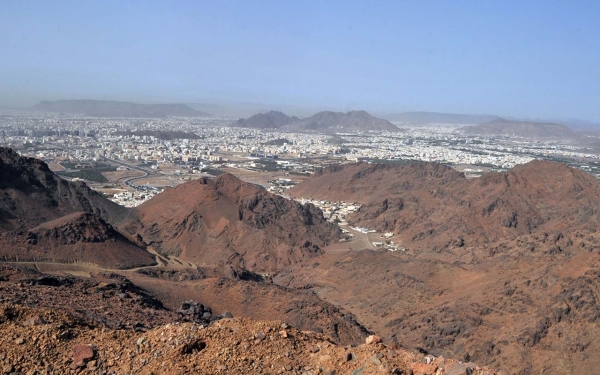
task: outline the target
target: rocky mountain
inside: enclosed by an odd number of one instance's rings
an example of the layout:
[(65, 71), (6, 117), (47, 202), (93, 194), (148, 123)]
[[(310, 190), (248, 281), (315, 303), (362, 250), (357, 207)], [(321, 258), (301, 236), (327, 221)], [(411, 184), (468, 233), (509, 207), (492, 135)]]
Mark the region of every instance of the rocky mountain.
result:
[(256, 114), (252, 116), (247, 119), (240, 119), (236, 122), (232, 124), (232, 126), (245, 128), (262, 129), (279, 129), (291, 123), (299, 121), (300, 119), (294, 116), (290, 117), (281, 112), (277, 111), (268, 111), (270, 112)]
[(272, 111), (265, 114), (258, 114), (246, 120), (242, 119), (231, 125), (240, 127), (259, 128), (275, 128), (293, 132), (296, 131), (303, 132), (307, 131), (328, 132), (381, 131), (402, 131), (388, 121), (374, 117), (364, 111), (353, 111), (346, 113), (341, 112), (323, 111), (309, 117), (301, 119), (294, 117), (289, 117), (282, 113)]
[(300, 123), (290, 125), (291, 129), (306, 131), (342, 132), (363, 131), (400, 131), (400, 129), (386, 120), (380, 119), (373, 116), (364, 111), (351, 111), (346, 113), (340, 112), (324, 111), (316, 114), (310, 117), (302, 119)]
[(566, 126), (561, 124), (524, 121), (512, 121), (499, 118), (492, 121), (473, 126), (461, 127), (459, 131), (469, 134), (494, 135), (505, 135), (522, 137), (527, 138), (571, 138), (577, 136), (576, 132)]
[[(371, 335), (359, 345), (345, 347), (332, 343), (328, 336), (314, 332), (303, 331), (280, 321), (256, 321), (225, 316), (205, 321), (186, 321), (184, 313), (194, 316), (197, 309), (211, 315), (209, 306), (189, 301), (182, 305), (179, 318), (172, 318), (171, 322), (150, 326), (140, 322), (128, 329), (109, 328), (67, 311), (9, 303), (0, 303), (0, 328), (4, 334), (0, 337), (0, 365), (4, 373), (44, 373), (53, 375), (73, 372), (94, 373), (178, 374), (183, 373), (230, 374), (275, 373), (303, 374), (308, 373), (333, 374), (337, 373), (372, 374), (380, 373), (401, 374), (411, 373), (421, 375), (448, 374), (497, 375), (494, 371), (469, 363), (402, 350), (382, 343), (379, 337)], [(131, 291), (118, 293), (119, 297), (112, 296), (113, 288), (90, 284), (88, 290), (101, 293), (78, 293), (73, 296), (81, 303), (98, 295), (118, 301), (117, 309), (99, 297), (95, 308), (101, 307), (107, 314), (127, 310), (123, 317), (138, 316), (143, 311), (155, 316), (155, 322), (164, 321), (168, 316), (162, 310), (145, 308), (136, 303), (138, 295)], [(65, 287), (46, 286), (46, 293), (57, 294)], [(0, 286), (8, 288), (19, 284), (0, 281)], [(78, 289), (69, 287), (72, 292)]]
[[(113, 278), (120, 272), (161, 298), (173, 312), (182, 302), (193, 297), (209, 301), (242, 317), (283, 319), (302, 329), (310, 329), (328, 333), (332, 340), (343, 343), (353, 343), (363, 340), (367, 332), (351, 315), (307, 292), (274, 285), (243, 268), (260, 264), (284, 264), (316, 256), (327, 242), (338, 239), (339, 230), (325, 221), (318, 210), (285, 200), (251, 184), (245, 184), (226, 174), (216, 181), (206, 180), (193, 182), (201, 187), (194, 196), (194, 185), (190, 184), (158, 196), (155, 204), (136, 210), (130, 210), (114, 204), (82, 184), (63, 181), (49, 170), (46, 164), (38, 160), (20, 156), (8, 148), (0, 151), (0, 185), (2, 196), (2, 227), (0, 231), (0, 262), (21, 265), (16, 274), (35, 275), (46, 283), (63, 287), (75, 283), (64, 279), (65, 274), (85, 274), (91, 281), (103, 279), (102, 272), (109, 272)], [(87, 297), (76, 298), (64, 290), (69, 297), (61, 296), (64, 306), (72, 308), (86, 317), (99, 316), (117, 326), (120, 318), (128, 315), (110, 312), (112, 319), (87, 304)], [(41, 293), (28, 297), (38, 306), (45, 300), (52, 309), (58, 306), (57, 293), (47, 297)], [(123, 229), (108, 223), (139, 225), (149, 224), (144, 230), (124, 237)], [(14, 301), (22, 301), (32, 289), (15, 289)], [(186, 256), (189, 252), (191, 259), (203, 261), (200, 266), (180, 259), (175, 254)], [(40, 270), (60, 275), (60, 281), (44, 279), (55, 276), (39, 275)], [(171, 217), (163, 223), (162, 211), (184, 215)], [(207, 241), (196, 249), (190, 248), (203, 238)], [(0, 302), (8, 295), (0, 287)], [(159, 248), (166, 255), (156, 254), (152, 246)], [(180, 247), (188, 250), (184, 255), (177, 251)], [(140, 217), (156, 222), (138, 221)], [(98, 290), (105, 296), (106, 288)], [(194, 225), (198, 225), (198, 232), (194, 233)], [(153, 243), (146, 247), (145, 239)], [(123, 298), (117, 297), (118, 307)], [(0, 273), (0, 280), (7, 278)], [(155, 314), (150, 314), (146, 322)]]
[(358, 201), (364, 205), (349, 220), (354, 225), (394, 232), (393, 240), (406, 250), (393, 252), (370, 248), (327, 252), (317, 259), (291, 267), (279, 273), (274, 280), (279, 285), (313, 291), (326, 301), (348, 309), (368, 328), (401, 345), (420, 349), (434, 354), (472, 360), (517, 374), (593, 372), (599, 361), (591, 360), (600, 349), (593, 338), (599, 333), (595, 323), (600, 317), (600, 304), (594, 288), (598, 280), (598, 237), (600, 193), (597, 178), (559, 163), (535, 161), (502, 173), (492, 173), (470, 180), (448, 167), (432, 163), (397, 166), (385, 166), (365, 163), (327, 168), (293, 189), (292, 194), (320, 199)]
[(109, 268), (128, 268), (155, 264), (154, 257), (144, 249), (126, 239), (107, 223), (116, 221), (127, 215), (127, 209), (108, 200), (82, 183), (65, 181), (50, 171), (47, 165), (39, 160), (20, 156), (9, 148), (0, 148), (0, 259), (7, 261), (39, 261), (65, 263), (81, 262)]
[(431, 123), (456, 124), (478, 124), (495, 120), (499, 118), (498, 116), (488, 115), (451, 114), (449, 113), (425, 112), (404, 112), (402, 113), (386, 115), (384, 118), (390, 121), (408, 123), (420, 123), (424, 124)]
[(303, 206), (298, 203), (271, 194), (261, 187), (241, 181), (229, 174), (223, 174), (214, 180), (204, 179), (189, 182), (167, 191), (134, 209), (131, 216), (118, 225), (131, 236), (137, 236), (142, 243), (152, 246), (162, 254), (173, 254), (184, 260), (199, 264), (229, 264), (237, 268), (270, 273), (286, 265), (321, 254), (323, 246), (338, 239), (340, 233), (337, 227), (326, 222), (319, 210), (312, 206)]
[(94, 213), (111, 224), (128, 213), (126, 209), (108, 200), (98, 193), (92, 190), (82, 182), (69, 182), (60, 178), (52, 172), (44, 162), (34, 158), (22, 157), (11, 149), (0, 147), (0, 229), (26, 230), (43, 223), (76, 212), (85, 212)]
[(102, 268), (115, 269), (130, 268), (157, 265), (154, 256), (142, 248), (128, 240), (103, 220), (94, 214), (88, 213), (74, 213), (42, 224), (29, 230), (25, 236), (6, 234), (0, 237), (0, 243), (3, 249), (0, 256), (2, 260), (34, 261), (68, 263), (75, 262), (94, 265)]
[(141, 104), (128, 102), (97, 100), (60, 100), (58, 101), (43, 101), (32, 107), (33, 110), (47, 112), (60, 112), (78, 114), (99, 117), (140, 117), (159, 118), (172, 116), (189, 117), (210, 117), (210, 114), (192, 109), (184, 104)]
[(523, 236), (541, 236), (545, 233), (584, 231), (592, 233), (600, 222), (600, 213), (592, 208), (600, 205), (600, 186), (594, 176), (560, 163), (541, 161), (534, 161), (506, 172), (485, 174), (482, 178), (468, 180), (461, 174), (449, 167), (434, 163), (420, 163), (399, 166), (362, 163), (328, 168), (291, 189), (290, 194), (297, 197), (311, 197), (319, 199), (356, 201), (364, 204), (350, 219), (350, 223), (383, 231), (395, 231), (405, 245), (418, 249), (432, 246), (436, 249), (446, 249), (457, 244), (480, 245), (494, 244), (501, 240), (511, 240)]

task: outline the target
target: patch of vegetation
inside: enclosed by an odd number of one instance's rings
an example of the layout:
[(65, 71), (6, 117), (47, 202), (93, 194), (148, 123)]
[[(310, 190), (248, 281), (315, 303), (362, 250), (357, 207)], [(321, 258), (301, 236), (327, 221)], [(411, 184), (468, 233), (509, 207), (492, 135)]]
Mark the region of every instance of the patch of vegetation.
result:
[(272, 172), (276, 171), (285, 170), (285, 168), (283, 168), (273, 160), (267, 159), (262, 159), (258, 160), (255, 160), (256, 168), (256, 169), (267, 172)]
[(388, 160), (386, 159), (368, 158), (361, 159), (363, 158), (359, 159), (362, 161), (381, 164), (394, 165), (399, 165), (418, 164), (423, 163), (423, 162), (419, 160), (409, 159), (398, 159)]
[(108, 181), (104, 175), (102, 175), (101, 171), (97, 169), (91, 169), (87, 170), (83, 169), (85, 170), (81, 170), (74, 172), (62, 172), (56, 173), (62, 176), (65, 176), (75, 178), (80, 178), (85, 180), (103, 183)]
[(303, 172), (292, 170), (291, 169), (288, 173), (291, 175), (304, 176), (310, 175), (310, 172)]
[(64, 162), (59, 163), (66, 169), (88, 169), (102, 171), (116, 171), (116, 167), (112, 165), (104, 163), (82, 163)]
[(292, 144), (294, 143), (288, 140), (284, 138), (280, 138), (272, 140), (262, 143), (265, 145), (282, 146), (285, 144), (283, 143)]
[(225, 172), (217, 168), (205, 168), (201, 171), (204, 172), (214, 176), (218, 176), (224, 173)]

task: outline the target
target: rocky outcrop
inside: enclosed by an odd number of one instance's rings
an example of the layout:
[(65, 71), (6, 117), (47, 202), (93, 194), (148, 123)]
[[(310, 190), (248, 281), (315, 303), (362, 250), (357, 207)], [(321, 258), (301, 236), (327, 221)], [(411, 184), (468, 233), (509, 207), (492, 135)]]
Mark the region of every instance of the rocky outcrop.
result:
[[(477, 179), (469, 180), (449, 167), (434, 163), (421, 163), (393, 166), (362, 163), (324, 169), (289, 191), (292, 196), (331, 200), (357, 201), (362, 204), (358, 212), (349, 218), (350, 223), (358, 226), (396, 233), (404, 245), (415, 250), (433, 248), (441, 251), (458, 246), (491, 245), (502, 241), (507, 242), (522, 238), (521, 245), (525, 247), (533, 243), (536, 252), (564, 251), (579, 245), (573, 235), (576, 231), (594, 233), (600, 222), (600, 211), (594, 208), (600, 206), (600, 186), (594, 176), (560, 163), (540, 161), (535, 161), (519, 166), (507, 172), (489, 173)], [(571, 238), (563, 241), (564, 233), (570, 233)], [(557, 240), (552, 242), (545, 240), (556, 236)], [(497, 255), (499, 249), (491, 252)]]
[(311, 205), (304, 206), (297, 203), (269, 193), (263, 188), (241, 181), (229, 174), (223, 174), (214, 180), (204, 179), (189, 182), (167, 191), (134, 209), (130, 217), (118, 225), (133, 238), (137, 236), (144, 244), (153, 246), (162, 254), (175, 255), (184, 260), (199, 264), (212, 265), (233, 265), (237, 270), (246, 269), (254, 272), (271, 273), (289, 264), (314, 257), (322, 253), (323, 246), (338, 239), (340, 234), (339, 229), (325, 220), (320, 211)]
[(86, 213), (74, 213), (37, 226), (26, 232), (18, 233), (6, 233), (0, 236), (0, 243), (2, 247), (0, 259), (6, 261), (28, 261), (89, 264), (103, 268), (114, 269), (130, 268), (155, 265), (156, 263), (154, 256), (138, 245), (131, 242), (118, 232), (109, 224), (94, 214)]
[(11, 229), (24, 230), (71, 213), (83, 211), (96, 214), (108, 222), (112, 222), (126, 215), (127, 210), (105, 198), (100, 194), (92, 190), (84, 182), (70, 182), (63, 180), (52, 172), (44, 162), (37, 159), (20, 156), (10, 148), (0, 148), (0, 229), (10, 230)]
[[(261, 373), (318, 374), (373, 374), (377, 373), (404, 374), (410, 373), (426, 375), (443, 374), (461, 374), (455, 370), (463, 367), (464, 374), (483, 375), (496, 375), (494, 371), (469, 364), (464, 365), (454, 360), (412, 353), (376, 342), (366, 343), (353, 347), (342, 347), (331, 343), (326, 336), (313, 332), (297, 330), (285, 323), (274, 321), (255, 321), (244, 319), (226, 319), (216, 322), (207, 328), (193, 323), (168, 324), (143, 332), (131, 330), (105, 330), (82, 325), (63, 313), (0, 304), (0, 317), (9, 317), (0, 321), (3, 334), (0, 338), (1, 359), (0, 364), (4, 373), (37, 373), (59, 374), (73, 371), (95, 373), (136, 373), (141, 374), (217, 373), (238, 374)], [(37, 326), (23, 325), (24, 317), (35, 314), (44, 319), (44, 324)]]

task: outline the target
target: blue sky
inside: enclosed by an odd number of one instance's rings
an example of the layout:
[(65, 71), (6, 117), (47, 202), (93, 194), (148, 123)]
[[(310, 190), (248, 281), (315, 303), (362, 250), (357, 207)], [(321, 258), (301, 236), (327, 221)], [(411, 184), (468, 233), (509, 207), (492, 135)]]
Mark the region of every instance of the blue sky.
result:
[(0, 0), (0, 104), (28, 105), (43, 99), (109, 99), (148, 102), (246, 102), (346, 109), (365, 109), (377, 112), (429, 111), (489, 114), (536, 118), (557, 118), (576, 117), (600, 122), (600, 1), (462, 1), (456, 0), (434, 1), (299, 1), (166, 1), (50, 1)]

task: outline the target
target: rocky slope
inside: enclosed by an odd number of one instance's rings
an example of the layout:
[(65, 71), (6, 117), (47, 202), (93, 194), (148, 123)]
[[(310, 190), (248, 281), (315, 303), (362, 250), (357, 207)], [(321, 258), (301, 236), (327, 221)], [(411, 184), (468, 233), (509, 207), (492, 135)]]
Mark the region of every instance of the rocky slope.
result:
[(134, 209), (132, 214), (118, 226), (132, 237), (137, 237), (140, 242), (151, 246), (164, 255), (176, 255), (181, 259), (201, 265), (229, 264), (238, 269), (245, 269), (255, 272), (269, 273), (289, 264), (316, 256), (322, 252), (321, 247), (338, 239), (340, 233), (337, 227), (326, 222), (319, 210), (312, 206), (305, 206), (268, 193), (265, 189), (241, 181), (229, 174), (223, 174), (214, 180), (204, 179), (189, 182), (167, 191)]
[(90, 189), (82, 182), (69, 182), (62, 179), (53, 173), (44, 162), (34, 158), (22, 157), (11, 149), (0, 147), (0, 229), (26, 230), (45, 222), (76, 212), (88, 212), (93, 213), (112, 223), (127, 214), (126, 209), (108, 200), (98, 193)]
[(109, 268), (123, 268), (155, 264), (153, 256), (137, 245), (130, 242), (111, 227), (107, 222), (113, 222), (127, 215), (128, 210), (108, 200), (82, 183), (65, 181), (50, 171), (46, 164), (37, 159), (22, 157), (9, 148), (0, 148), (0, 259), (6, 260), (60, 262), (70, 263), (77, 262), (86, 262)]
[(208, 326), (192, 323), (171, 323), (141, 333), (131, 330), (110, 330), (87, 326), (70, 316), (60, 312), (2, 304), (0, 308), (0, 324), (3, 334), (0, 340), (1, 355), (0, 364), (4, 373), (41, 373), (45, 374), (88, 373), (179, 374), (183, 373), (228, 374), (262, 373), (267, 374), (333, 374), (342, 373), (363, 374), (401, 374), (412, 373), (416, 375), (457, 374), (494, 375), (493, 371), (466, 363), (410, 353), (383, 345), (376, 336), (369, 337), (364, 344), (354, 347), (343, 347), (332, 344), (327, 337), (316, 333), (297, 330), (282, 322), (270, 321), (253, 321), (242, 319), (223, 319)]
[(270, 111), (266, 113), (260, 113), (252, 116), (247, 119), (240, 119), (231, 125), (233, 126), (245, 128), (262, 129), (278, 129), (283, 127), (291, 123), (299, 121), (300, 119), (294, 116), (288, 116), (283, 113), (279, 111)]
[(73, 262), (91, 264), (103, 268), (113, 269), (130, 268), (155, 265), (156, 263), (154, 256), (142, 248), (128, 240), (103, 220), (94, 214), (86, 213), (74, 213), (42, 224), (31, 229), (26, 233), (6, 233), (0, 236), (0, 245), (3, 249), (0, 255), (0, 259), (11, 261), (34, 261), (68, 263)]
[(453, 252), (453, 258), (445, 261), (432, 259), (427, 256), (368, 250), (331, 253), (307, 264), (296, 265), (293, 270), (285, 270), (276, 276), (275, 282), (304, 290), (308, 289), (317, 293), (320, 298), (351, 311), (363, 325), (381, 335), (385, 340), (413, 350), (419, 349), (433, 354), (473, 361), (516, 374), (547, 373), (554, 374), (593, 373), (600, 364), (597, 354), (600, 348), (594, 338), (600, 333), (597, 327), (599, 305), (596, 288), (599, 281), (597, 270), (599, 266), (597, 251), (533, 257), (526, 254), (501, 256), (483, 260), (472, 255), (476, 249), (468, 248), (461, 252)]
[(267, 128), (274, 128), (292, 132), (296, 131), (303, 132), (307, 131), (330, 132), (380, 131), (389, 131), (396, 132), (402, 130), (386, 120), (377, 118), (364, 111), (352, 111), (345, 113), (341, 112), (323, 111), (309, 117), (301, 119), (294, 117), (290, 117), (280, 112), (273, 111), (263, 114), (258, 114), (246, 119), (241, 119), (231, 125), (233, 126), (262, 129)]
[[(406, 352), (395, 347), (382, 345), (377, 336), (367, 337), (366, 345), (338, 346), (339, 334), (348, 324), (342, 320), (335, 324), (336, 329), (321, 333), (306, 331), (306, 324), (287, 321), (286, 323), (232, 318), (231, 313), (194, 301), (186, 301), (174, 309), (168, 309), (148, 291), (137, 286), (125, 277), (112, 273), (99, 273), (90, 278), (48, 275), (28, 268), (0, 266), (0, 363), (0, 368), (5, 373), (22, 372), (57, 374), (71, 371), (89, 373), (180, 373), (185, 370), (206, 373), (286, 373), (295, 374), (358, 371), (362, 373), (407, 373), (412, 370), (425, 374), (443, 373), (456, 374), (474, 370), (482, 374), (494, 374), (469, 363), (463, 364), (450, 360)], [(304, 303), (299, 308), (310, 321), (310, 304)], [(361, 335), (352, 341), (357, 344), (364, 343), (367, 335)], [(322, 318), (331, 314), (324, 310), (314, 312)], [(228, 285), (219, 283), (225, 293), (232, 288)], [(245, 298), (253, 298), (244, 291)]]
[[(362, 340), (367, 332), (353, 317), (308, 292), (285, 288), (268, 283), (261, 276), (246, 270), (249, 263), (253, 271), (270, 272), (271, 268), (314, 257), (325, 244), (338, 238), (339, 230), (324, 220), (320, 212), (313, 207), (305, 207), (270, 194), (263, 189), (225, 175), (215, 181), (196, 181), (159, 196), (152, 204), (133, 211), (114, 205), (85, 186), (68, 183), (53, 175), (41, 161), (21, 157), (9, 150), (5, 150), (1, 171), (3, 188), (12, 199), (7, 209), (12, 213), (0, 235), (0, 261), (56, 274), (84, 275), (95, 281), (99, 272), (120, 272), (162, 298), (173, 311), (190, 296), (213, 303), (217, 307), (233, 311), (241, 317), (284, 319), (302, 328), (326, 332), (338, 342), (350, 343)], [(143, 230), (140, 235), (134, 231), (129, 240), (99, 215)], [(189, 246), (190, 258), (200, 262), (200, 266), (178, 258), (180, 246)], [(164, 255), (156, 255), (145, 244), (145, 239), (162, 250)], [(57, 200), (55, 204), (37, 207), (47, 197)], [(139, 218), (154, 220), (149, 230)], [(74, 304), (87, 313), (88, 307)], [(83, 207), (89, 208), (89, 212), (80, 212)], [(198, 248), (192, 246), (198, 243), (204, 244)], [(34, 303), (40, 304), (39, 294)]]
[(590, 373), (599, 365), (596, 354), (600, 349), (593, 338), (600, 333), (596, 327), (600, 305), (596, 289), (598, 282), (598, 208), (600, 196), (596, 177), (558, 163), (536, 161), (503, 173), (490, 173), (478, 179), (468, 180), (448, 167), (432, 164), (393, 167), (363, 164), (329, 168), (296, 187), (296, 194), (303, 195), (312, 190), (314, 198), (356, 200), (365, 203), (352, 219), (358, 225), (395, 231), (394, 240), (409, 250), (394, 253), (382, 250), (338, 250), (329, 252), (315, 260), (280, 272), (273, 280), (278, 284), (316, 292), (323, 299), (350, 311), (368, 328), (401, 345), (413, 348), (417, 347), (434, 354), (472, 360), (517, 374), (546, 373), (553, 374)]
[[(441, 250), (456, 247), (476, 245), (486, 246), (485, 251), (499, 243), (522, 239), (521, 248), (527, 248), (532, 252), (557, 251), (556, 246), (581, 246), (578, 240), (574, 238), (576, 232), (594, 233), (600, 221), (600, 212), (594, 208), (600, 206), (600, 186), (594, 176), (560, 163), (534, 161), (503, 173), (489, 173), (478, 179), (467, 180), (463, 175), (446, 166), (433, 163), (422, 163), (398, 166), (387, 166), (365, 163), (327, 168), (290, 190), (290, 194), (297, 197), (307, 196), (319, 199), (357, 201), (364, 205), (350, 219), (350, 223), (383, 231), (394, 231), (404, 245), (414, 250), (425, 249)], [(549, 237), (558, 237), (557, 241), (544, 241)], [(565, 238), (568, 231), (572, 240)]]

